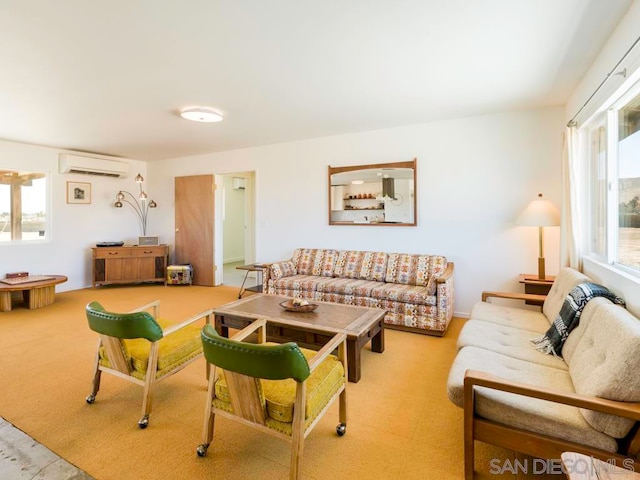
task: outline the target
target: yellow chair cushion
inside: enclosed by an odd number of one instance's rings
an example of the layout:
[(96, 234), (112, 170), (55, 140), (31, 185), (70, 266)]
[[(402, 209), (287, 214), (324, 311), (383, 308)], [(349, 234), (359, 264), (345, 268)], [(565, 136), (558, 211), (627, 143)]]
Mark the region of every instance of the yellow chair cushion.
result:
[[(203, 353), (202, 342), (200, 336), (202, 326), (197, 324), (186, 326), (171, 334), (159, 340), (157, 373), (156, 377), (158, 378), (173, 370), (182, 364)], [(144, 381), (148, 365), (151, 342), (145, 339), (123, 339), (125, 350), (132, 369), (131, 375)], [(105, 349), (100, 348), (100, 364), (109, 368), (110, 366)], [(171, 322), (161, 319), (157, 321), (163, 329), (170, 326)]]
[[(311, 374), (307, 380), (305, 419), (306, 426), (310, 425), (345, 382), (343, 364), (333, 355), (329, 355)], [(293, 418), (293, 410), (295, 399), (296, 383), (293, 379), (279, 380), (269, 380), (261, 379), (262, 388), (266, 403), (267, 416), (266, 425), (290, 436)], [(215, 386), (215, 397), (213, 403), (214, 407), (233, 413), (230, 396), (223, 370), (220, 374)], [(309, 361), (317, 352), (312, 350), (301, 348), (303, 354)]]

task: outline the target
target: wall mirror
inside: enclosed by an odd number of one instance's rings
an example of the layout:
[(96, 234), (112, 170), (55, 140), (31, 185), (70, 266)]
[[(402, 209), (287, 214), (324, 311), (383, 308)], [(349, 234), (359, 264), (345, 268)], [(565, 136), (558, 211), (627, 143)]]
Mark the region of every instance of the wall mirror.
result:
[(412, 161), (339, 167), (328, 167), (329, 203), (329, 225), (416, 226), (416, 161), (415, 157)]

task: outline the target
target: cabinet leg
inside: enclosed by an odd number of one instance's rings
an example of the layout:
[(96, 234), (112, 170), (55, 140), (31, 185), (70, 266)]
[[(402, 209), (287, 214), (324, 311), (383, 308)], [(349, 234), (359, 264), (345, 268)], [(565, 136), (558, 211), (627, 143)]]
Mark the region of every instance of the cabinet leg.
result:
[(0, 292), (0, 311), (11, 311), (12, 306), (11, 293), (12, 292), (6, 291), (4, 292)]

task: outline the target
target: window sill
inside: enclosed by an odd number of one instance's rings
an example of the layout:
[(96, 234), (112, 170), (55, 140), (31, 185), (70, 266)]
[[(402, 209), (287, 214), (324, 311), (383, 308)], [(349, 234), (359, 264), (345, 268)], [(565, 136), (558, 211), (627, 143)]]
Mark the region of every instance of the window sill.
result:
[(599, 259), (584, 256), (583, 259), (583, 272), (596, 282), (600, 283), (613, 291), (618, 295), (625, 299), (627, 305), (627, 309), (637, 316), (640, 316), (640, 277), (622, 270), (614, 266), (603, 262)]

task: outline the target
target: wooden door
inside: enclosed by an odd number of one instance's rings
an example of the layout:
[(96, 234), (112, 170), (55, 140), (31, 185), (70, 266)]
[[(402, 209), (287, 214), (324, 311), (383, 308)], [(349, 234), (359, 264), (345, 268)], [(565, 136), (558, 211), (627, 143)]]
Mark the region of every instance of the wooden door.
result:
[(176, 264), (191, 264), (193, 268), (193, 285), (214, 286), (214, 274), (216, 269), (214, 255), (214, 175), (196, 175), (198, 176), (175, 177), (175, 248)]

